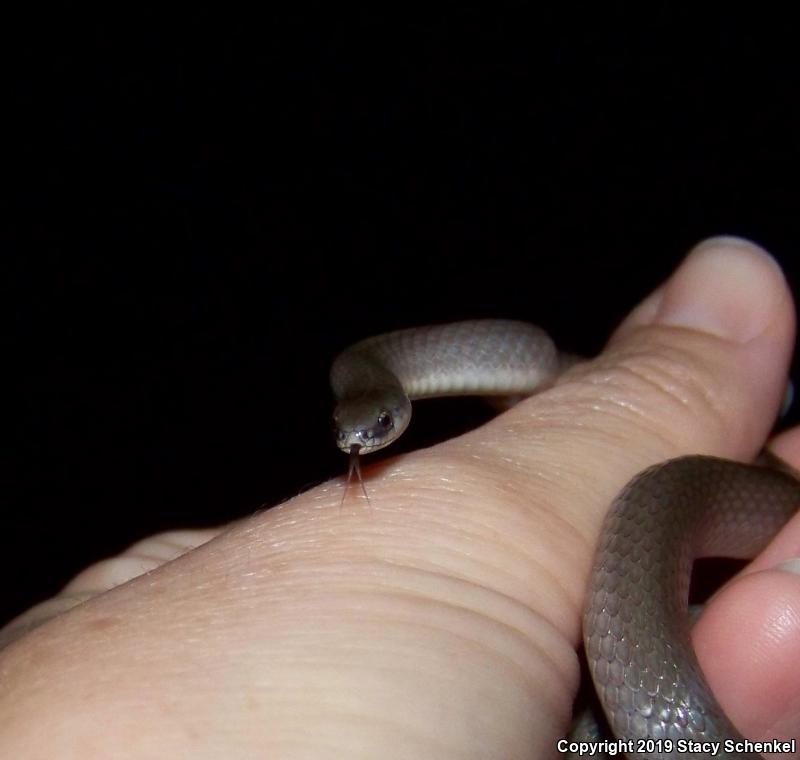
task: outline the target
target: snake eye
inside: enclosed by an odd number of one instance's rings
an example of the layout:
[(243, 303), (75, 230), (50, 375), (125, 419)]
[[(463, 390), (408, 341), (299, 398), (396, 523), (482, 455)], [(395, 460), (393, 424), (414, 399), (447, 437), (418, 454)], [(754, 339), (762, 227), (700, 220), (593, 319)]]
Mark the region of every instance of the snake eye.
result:
[(385, 429), (388, 429), (392, 427), (393, 423), (391, 415), (386, 411), (380, 413), (377, 419), (378, 423)]

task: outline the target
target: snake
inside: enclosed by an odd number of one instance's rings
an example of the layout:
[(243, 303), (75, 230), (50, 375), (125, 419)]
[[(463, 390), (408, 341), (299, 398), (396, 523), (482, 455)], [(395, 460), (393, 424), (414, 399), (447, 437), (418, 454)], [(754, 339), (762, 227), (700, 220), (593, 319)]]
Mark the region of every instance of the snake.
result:
[[(746, 464), (703, 455), (687, 455), (653, 465), (634, 477), (613, 501), (603, 523), (586, 592), (583, 619), (583, 643), (589, 671), (610, 729), (623, 748), (634, 748), (629, 757), (668, 758), (677, 757), (758, 758), (720, 707), (705, 679), (691, 644), (688, 599), (692, 564), (698, 556), (753, 557), (800, 507), (800, 483), (787, 466)], [(547, 332), (536, 326), (519, 321), (483, 319), (399, 330), (361, 340), (338, 354), (331, 365), (330, 380), (336, 402), (332, 422), (337, 446), (351, 457), (350, 475), (361, 457), (390, 445), (408, 428), (413, 400), (454, 395), (524, 397), (547, 387), (574, 358), (560, 354)], [(720, 743), (719, 751), (699, 753), (695, 749)]]

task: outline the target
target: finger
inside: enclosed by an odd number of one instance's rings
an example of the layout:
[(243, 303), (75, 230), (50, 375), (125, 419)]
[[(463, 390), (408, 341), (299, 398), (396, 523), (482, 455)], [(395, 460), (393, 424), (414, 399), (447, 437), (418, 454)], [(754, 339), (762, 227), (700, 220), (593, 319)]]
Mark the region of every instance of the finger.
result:
[(775, 564), (772, 568), (743, 574), (717, 594), (693, 630), (694, 647), (705, 675), (720, 704), (744, 736), (761, 739), (791, 739), (797, 736), (800, 725), (800, 669), (797, 665), (800, 654), (800, 561), (796, 557), (800, 539), (800, 520), (796, 519), (784, 533), (784, 540), (790, 537), (795, 546), (794, 559)]
[(68, 583), (64, 590), (65, 594), (96, 594), (101, 593), (147, 572), (151, 572), (165, 563), (175, 559), (203, 544), (219, 534), (221, 527), (211, 529), (170, 531), (149, 536), (132, 545), (119, 555), (103, 560), (88, 567)]
[(55, 596), (37, 604), (19, 615), (0, 629), (0, 649), (47, 621), (94, 597), (145, 573), (153, 571), (162, 565), (205, 543), (219, 533), (220, 529), (172, 531), (150, 536), (136, 543), (117, 556), (102, 560), (88, 567), (72, 580)]
[[(478, 433), (484, 450), (492, 432), (497, 432), (497, 446), (509, 451), (509, 432), (518, 439), (514, 464), (533, 475), (529, 492), (569, 524), (585, 530), (589, 545), (612, 497), (633, 474), (651, 463), (686, 453), (703, 453), (748, 460), (760, 449), (782, 399), (794, 333), (792, 301), (776, 262), (746, 241), (716, 239), (697, 247), (669, 282), (637, 308), (596, 361), (572, 370), (553, 391), (534, 399)], [(559, 599), (557, 585), (575, 580), (575, 606), (562, 605), (577, 622), (585, 572), (583, 554), (575, 551), (576, 534), (557, 530), (545, 509), (537, 523), (542, 542), (533, 539), (535, 555), (546, 557), (548, 568), (561, 567), (551, 589), (538, 588), (532, 606), (561, 626), (558, 609), (548, 609), (547, 601)], [(758, 736), (770, 729), (750, 707), (743, 727)], [(786, 722), (796, 721), (790, 703), (783, 701)], [(774, 724), (779, 706), (773, 702), (766, 710)], [(731, 701), (731, 715), (736, 723), (744, 718)], [(546, 470), (552, 461), (563, 463), (556, 473)], [(719, 688), (736, 686), (733, 677)], [(788, 631), (783, 641), (790, 642), (793, 634)], [(710, 610), (706, 625), (715, 620)]]
[[(736, 717), (736, 724), (745, 735), (766, 738), (791, 738), (797, 735), (800, 712), (799, 668), (800, 656), (800, 515), (797, 515), (747, 568), (716, 594), (693, 631), (694, 646), (708, 681), (727, 713)], [(769, 449), (796, 467), (800, 463), (800, 427), (776, 436)]]
[[(766, 253), (744, 241), (716, 238), (697, 247), (669, 281), (632, 313), (597, 359), (572, 369), (554, 388), (531, 399), (495, 421), (451, 445), (472, 459), (478, 482), (502, 485), (503, 477), (514, 486), (502, 504), (531, 512), (536, 522), (532, 549), (549, 566), (560, 568), (552, 588), (536, 592), (557, 602), (549, 612), (555, 625), (571, 625), (576, 640), (584, 583), (599, 525), (614, 496), (633, 475), (649, 465), (683, 454), (702, 453), (747, 460), (758, 451), (771, 427), (783, 395), (794, 334), (793, 304), (779, 267)], [(584, 541), (586, 551), (576, 551), (575, 540)], [(475, 507), (487, 511), (485, 500)], [(485, 492), (476, 485), (475, 490), (482, 498)]]

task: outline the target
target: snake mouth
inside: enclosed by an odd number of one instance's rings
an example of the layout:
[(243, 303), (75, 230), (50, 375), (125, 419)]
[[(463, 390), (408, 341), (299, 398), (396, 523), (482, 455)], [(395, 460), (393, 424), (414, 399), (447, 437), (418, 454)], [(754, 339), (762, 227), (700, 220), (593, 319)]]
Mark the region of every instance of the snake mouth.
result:
[(358, 429), (351, 430), (339, 430), (334, 433), (336, 444), (340, 451), (347, 455), (358, 455), (363, 456), (379, 450), (390, 444), (391, 440), (382, 440), (369, 433), (371, 432)]

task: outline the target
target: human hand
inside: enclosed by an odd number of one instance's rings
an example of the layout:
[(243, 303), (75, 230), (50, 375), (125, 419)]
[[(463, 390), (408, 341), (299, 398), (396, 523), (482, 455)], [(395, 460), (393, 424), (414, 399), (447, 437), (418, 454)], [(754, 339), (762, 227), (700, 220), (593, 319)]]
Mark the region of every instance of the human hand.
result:
[[(180, 534), (139, 545), (134, 557), (171, 544), (173, 549), (149, 557), (154, 568), (25, 634), (1, 652), (0, 757), (92, 758), (390, 758), (549, 757), (566, 731), (579, 675), (577, 659), (583, 591), (600, 522), (613, 497), (632, 475), (654, 462), (691, 452), (748, 460), (761, 447), (781, 400), (794, 333), (791, 297), (774, 262), (743, 241), (719, 240), (700, 246), (672, 279), (643, 302), (618, 330), (601, 357), (571, 369), (557, 384), (472, 433), (430, 449), (376, 463), (366, 469), (372, 506), (352, 494), (340, 510), (342, 481), (331, 482), (216, 534)], [(695, 630), (695, 646), (711, 686), (742, 733), (753, 738), (796, 736), (799, 725), (800, 578), (790, 572), (752, 573), (720, 594)], [(89, 568), (68, 589), (87, 596), (121, 582), (142, 569), (127, 556)], [(771, 567), (798, 554), (800, 523), (796, 519), (754, 567)], [(795, 430), (776, 440), (777, 453), (800, 462), (800, 437)], [(731, 624), (750, 638), (746, 651), (732, 651)], [(211, 538), (172, 562), (160, 561)]]

